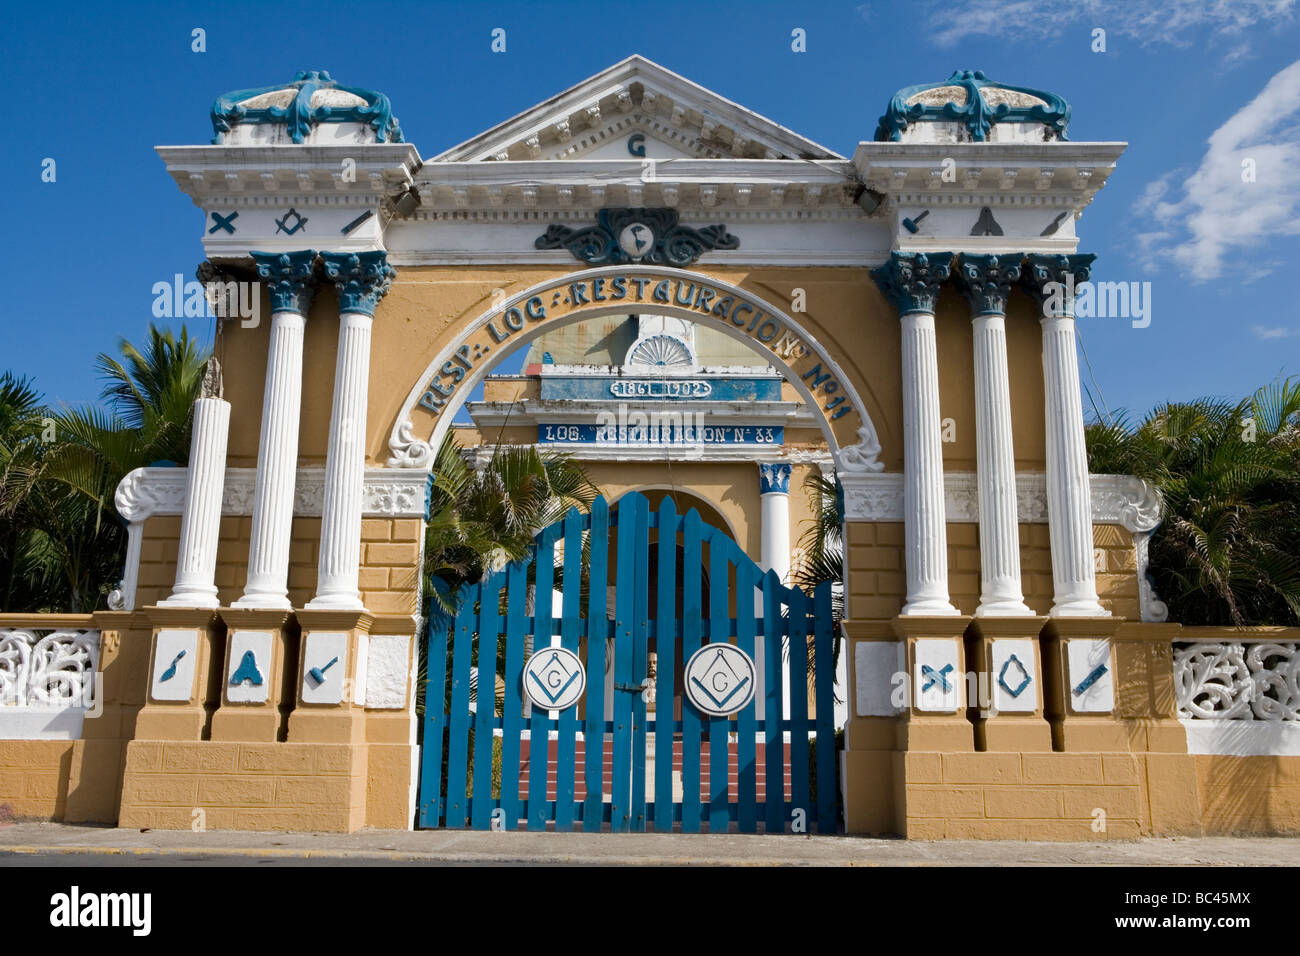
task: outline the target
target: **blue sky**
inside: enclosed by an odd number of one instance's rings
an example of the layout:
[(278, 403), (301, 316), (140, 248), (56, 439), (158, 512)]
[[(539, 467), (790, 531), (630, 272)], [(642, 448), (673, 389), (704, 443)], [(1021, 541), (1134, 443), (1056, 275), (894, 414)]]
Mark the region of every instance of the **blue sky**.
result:
[[(954, 68), (978, 68), (997, 80), (1056, 91), (1074, 107), (1070, 139), (1128, 141), (1117, 170), (1080, 221), (1081, 250), (1099, 254), (1095, 280), (1151, 281), (1152, 322), (1142, 330), (1116, 318), (1080, 321), (1088, 360), (1083, 379), (1109, 406), (1140, 412), (1165, 399), (1242, 395), (1282, 374), (1300, 374), (1300, 320), (1293, 292), (1300, 238), (1300, 19), (1292, 0), (1004, 0), (829, 3), (567, 2), (384, 3), (28, 4), (11, 6), (0, 46), (0, 74), (11, 114), (10, 143), (0, 156), (5, 184), (0, 260), (11, 299), (0, 333), (0, 368), (28, 374), (52, 401), (95, 400), (94, 355), (115, 350), (119, 335), (140, 341), (151, 318), (152, 285), (179, 272), (190, 278), (201, 257), (202, 214), (171, 182), (153, 146), (208, 142), (210, 102), (221, 92), (290, 80), (298, 69), (327, 69), (339, 81), (387, 92), (409, 140), (430, 157), (633, 53), (640, 53), (847, 156), (867, 138), (896, 88), (946, 78)], [(490, 52), (491, 30), (507, 30), (507, 53)], [(808, 53), (790, 51), (794, 28), (806, 30)], [(191, 52), (193, 28), (206, 30), (207, 53)], [(42, 161), (57, 161), (57, 182), (41, 182)], [(1256, 181), (1241, 182), (1242, 159), (1255, 160)], [(1093, 52), (1097, 28), (1105, 30), (1105, 52)]]

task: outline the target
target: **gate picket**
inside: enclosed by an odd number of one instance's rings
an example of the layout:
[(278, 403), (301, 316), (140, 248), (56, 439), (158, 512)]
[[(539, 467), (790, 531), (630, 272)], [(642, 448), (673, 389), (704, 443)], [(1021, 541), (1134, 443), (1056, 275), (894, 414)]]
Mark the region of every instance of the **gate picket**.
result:
[(582, 828), (584, 832), (601, 832), (603, 820), (605, 719), (604, 712), (606, 649), (609, 630), (607, 618), (607, 565), (609, 542), (609, 519), (608, 504), (599, 496), (592, 504), (589, 523), (590, 557), (587, 623), (587, 676), (585, 738), (585, 772), (586, 800), (583, 812)]
[(518, 828), (520, 817), (520, 756), (523, 722), (522, 684), (519, 676), (522, 672), (524, 657), (524, 646), (528, 621), (526, 609), (528, 558), (511, 564), (508, 571), (508, 582), (504, 695), (501, 783), (501, 807), (504, 813), (504, 829), (513, 831)]
[(655, 830), (670, 833), (673, 829), (674, 699), (675, 658), (678, 642), (674, 627), (675, 613), (678, 517), (672, 497), (666, 495), (661, 502), (658, 513), (658, 559), (656, 651), (657, 655), (655, 728), (655, 797), (653, 819)]
[[(729, 755), (728, 736), (730, 720), (726, 717), (710, 717), (708, 721), (709, 731), (709, 832), (724, 833), (729, 830), (728, 785)], [(729, 643), (728, 574), (728, 556), (722, 541), (716, 536), (710, 541), (710, 644)]]
[(835, 759), (835, 737), (833, 721), (833, 670), (832, 605), (831, 582), (823, 581), (814, 592), (814, 630), (816, 745), (816, 763), (818, 834), (834, 833), (837, 829), (834, 763)]
[(784, 675), (781, 633), (782, 616), (778, 590), (782, 587), (774, 571), (770, 570), (763, 576), (762, 584), (764, 613), (765, 704), (764, 708), (765, 764), (765, 833), (784, 832), (784, 751), (781, 728), (782, 720)]
[[(549, 734), (551, 722), (548, 711), (532, 707), (531, 711), (529, 747), (528, 831), (545, 831), (550, 817), (548, 801), (549, 759)], [(553, 610), (554, 550), (556, 525), (540, 534), (537, 541), (533, 621), (533, 654), (551, 646)]]
[[(765, 703), (756, 696), (754, 702), (741, 710), (737, 718), (737, 821), (739, 832), (755, 833), (757, 829), (756, 816), (756, 710)], [(751, 562), (738, 560), (736, 568), (737, 645), (754, 661), (756, 620), (754, 610), (758, 568)], [(755, 673), (755, 681), (761, 676)]]
[[(596, 498), (587, 516), (575, 509), (538, 535), (530, 556), (459, 590), (457, 613), (429, 615), (419, 826), (489, 829), (497, 805), (503, 810), (505, 829), (569, 830), (600, 831), (607, 816), (614, 831), (647, 830), (701, 832), (706, 811), (709, 832), (726, 832), (734, 819), (740, 832), (784, 832), (794, 810), (820, 833), (835, 833), (837, 821), (832, 591), (828, 581), (810, 595), (782, 584), (774, 571), (763, 572), (724, 532), (706, 525), (694, 508), (681, 517), (667, 495), (652, 516), (646, 497), (630, 492), (612, 513), (604, 498)], [(733, 643), (754, 661), (761, 656), (764, 693), (730, 716), (708, 717), (683, 698), (681, 721), (675, 720), (676, 661), (684, 663), (706, 643)], [(548, 711), (525, 706), (521, 677), (528, 657), (551, 646), (556, 633), (560, 646), (586, 659), (585, 699), (550, 718)], [(559, 623), (554, 623), (555, 546), (564, 535), (564, 578)], [(645, 696), (652, 637), (657, 655), (655, 716), (649, 720)], [(657, 528), (657, 599), (649, 607), (651, 526)], [(494, 734), (502, 732), (499, 801), (493, 792)], [(606, 720), (606, 667), (613, 671), (612, 723)], [(646, 774), (648, 733), (654, 733), (654, 780)], [(616, 556), (614, 607), (609, 609), (610, 551)], [(476, 664), (479, 677), (475, 709), (469, 709), (470, 677)], [(535, 579), (532, 614), (527, 607), (529, 564)], [(585, 563), (589, 590), (584, 621), (581, 590)], [(497, 720), (496, 680), (503, 684), (503, 709)], [(585, 758), (578, 766), (577, 739), (581, 728)], [(708, 751), (708, 785), (702, 781), (704, 750)], [(815, 766), (810, 766), (810, 737), (816, 740)], [(760, 772), (766, 793), (760, 805), (757, 794)], [(522, 740), (527, 730), (529, 743), (525, 762)], [(586, 788), (579, 803), (578, 774)], [(553, 725), (555, 778), (551, 778)], [(584, 532), (591, 547), (584, 556)]]
[(789, 623), (790, 751), (792, 810), (803, 809), (805, 827), (812, 816), (808, 768), (809, 763), (807, 699), (808, 689), (808, 626), (809, 602), (803, 592), (796, 588), (791, 590), (788, 619)]
[(648, 644), (649, 510), (647, 498), (638, 494), (634, 499), (636, 567), (634, 585), (632, 636), (632, 658), (630, 688), (627, 692), (630, 697), (632, 737), (632, 775), (629, 813), (631, 829), (639, 832), (645, 829), (646, 805), (646, 726), (647, 714), (643, 688), (648, 678)]
[(629, 829), (631, 792), (632, 714), (631, 702), (624, 688), (632, 682), (632, 621), (634, 613), (634, 579), (636, 571), (635, 506), (633, 496), (625, 496), (619, 505), (616, 517), (617, 535), (617, 553), (614, 640), (613, 742), (611, 800), (611, 826), (614, 832), (625, 832)]
[[(684, 519), (684, 557), (682, 565), (683, 588), (682, 639), (682, 658), (684, 665), (702, 645), (702, 523), (697, 511), (692, 508)], [(699, 713), (684, 700), (682, 708), (682, 833), (701, 831), (701, 791), (700, 770), (701, 724)]]
[(490, 828), (493, 803), (491, 789), (493, 765), (493, 727), (495, 715), (495, 682), (497, 670), (497, 653), (500, 630), (499, 600), (501, 588), (507, 578), (504, 574), (496, 573), (485, 578), (481, 590), (482, 597), (479, 617), (478, 636), (476, 709), (474, 724), (473, 794), (471, 805), (471, 828), (482, 830)]
[(447, 803), (447, 827), (452, 828), (464, 828), (467, 820), (467, 778), (470, 674), (473, 636), (476, 623), (476, 607), (481, 594), (481, 585), (475, 584), (466, 588), (463, 604), (456, 618), (452, 660), (452, 686), (448, 756)]
[(427, 632), (426, 677), (424, 701), (425, 711), (422, 749), (420, 827), (433, 828), (440, 826), (442, 809), (442, 770), (443, 740), (447, 724), (446, 715), (446, 683), (448, 632), (454, 621), (453, 617), (441, 611), (434, 598)]
[[(561, 646), (579, 655), (580, 601), (580, 587), (571, 586), (571, 582), (578, 581), (580, 586), (582, 557), (582, 514), (572, 506), (564, 520), (563, 591), (561, 630)], [(557, 831), (569, 831), (573, 829), (575, 811), (574, 792), (575, 775), (577, 707), (569, 707), (559, 714), (556, 750), (556, 807), (555, 822)]]

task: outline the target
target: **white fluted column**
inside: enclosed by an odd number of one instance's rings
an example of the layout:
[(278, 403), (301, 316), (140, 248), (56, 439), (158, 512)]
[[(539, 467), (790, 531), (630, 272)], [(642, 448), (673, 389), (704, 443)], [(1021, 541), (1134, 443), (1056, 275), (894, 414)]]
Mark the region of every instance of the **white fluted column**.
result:
[(907, 593), (902, 615), (958, 615), (949, 598), (941, 421), (934, 309), (940, 286), (950, 271), (951, 252), (926, 254), (894, 252), (888, 265), (873, 271), (873, 278), (900, 311), (903, 403), (905, 562)]
[(761, 542), (760, 549), (760, 565), (764, 570), (773, 569), (784, 584), (789, 585), (791, 561), (789, 518), (789, 484), (793, 467), (787, 463), (759, 464), (760, 474)]
[(243, 608), (290, 608), (287, 585), (296, 473), (301, 400), (303, 347), (306, 317), (314, 290), (313, 273), (315, 250), (279, 254), (252, 252), (261, 279), (268, 284), (272, 303), (271, 324), (254, 495), (247, 577), (244, 593), (233, 606)]
[(1020, 564), (1018, 516), (1005, 321), (1005, 309), (1011, 283), (1019, 277), (1021, 256), (961, 255), (959, 262), (959, 279), (971, 306), (973, 327), (981, 581), (981, 596), (976, 616), (1029, 616), (1034, 612), (1024, 603)]
[(1042, 339), (1046, 432), (1047, 497), (1054, 591), (1051, 617), (1089, 617), (1110, 616), (1097, 599), (1090, 484), (1079, 379), (1074, 311), (1074, 290), (1078, 282), (1088, 281), (1093, 255), (1031, 255), (1023, 284), (1042, 306)]
[[(773, 570), (784, 584), (790, 585), (791, 555), (789, 521), (789, 485), (793, 467), (787, 463), (759, 463), (761, 533), (760, 542), (760, 565), (764, 571)], [(756, 699), (764, 700), (766, 671), (764, 642), (761, 638), (755, 642), (755, 668), (758, 676), (755, 686)], [(784, 719), (790, 718), (790, 685), (788, 680), (782, 680), (782, 714)], [(762, 616), (761, 595), (756, 600), (756, 613)]]
[(171, 595), (159, 603), (168, 606), (191, 607), (215, 607), (219, 606), (215, 577), (226, 461), (230, 405), (216, 394), (195, 400), (185, 502), (182, 517), (174, 587)]
[(321, 253), (326, 275), (335, 284), (340, 304), (340, 324), (325, 478), (316, 594), (307, 608), (364, 610), (359, 588), (360, 548), (371, 333), (375, 307), (390, 286), (394, 270), (388, 265), (383, 250), (356, 254)]

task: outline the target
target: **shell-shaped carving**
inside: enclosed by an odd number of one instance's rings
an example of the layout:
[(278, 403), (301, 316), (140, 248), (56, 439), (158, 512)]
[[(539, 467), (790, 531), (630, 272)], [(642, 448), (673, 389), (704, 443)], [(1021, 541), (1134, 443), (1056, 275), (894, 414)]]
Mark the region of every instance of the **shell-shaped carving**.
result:
[(635, 345), (629, 354), (627, 364), (655, 366), (694, 366), (694, 357), (689, 348), (681, 340), (669, 335), (661, 334), (648, 337)]

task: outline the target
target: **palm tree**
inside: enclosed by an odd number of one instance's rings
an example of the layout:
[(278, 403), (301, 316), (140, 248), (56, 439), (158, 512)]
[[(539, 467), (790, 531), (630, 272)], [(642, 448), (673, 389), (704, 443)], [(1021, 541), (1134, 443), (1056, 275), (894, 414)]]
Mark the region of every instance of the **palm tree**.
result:
[[(121, 571), (126, 536), (114, 510), (113, 497), (122, 477), (135, 468), (161, 462), (175, 463), (187, 461), (193, 400), (198, 396), (207, 356), (183, 329), (177, 337), (151, 324), (143, 351), (124, 340), (119, 344), (125, 364), (103, 353), (97, 359), (105, 384), (101, 397), (108, 407), (35, 408), (36, 398), (9, 387), (0, 403), (29, 410), (21, 415), (0, 412), (0, 428), (5, 429), (5, 449), (0, 451), (0, 522), (9, 522), (13, 575), (6, 596), (5, 610), (84, 612), (100, 607)], [(5, 426), (4, 421), (27, 423)]]
[[(841, 624), (845, 616), (845, 598), (843, 586), (843, 512), (842, 487), (837, 478), (829, 478), (814, 470), (804, 480), (803, 485), (813, 514), (800, 535), (797, 546), (802, 558), (792, 570), (790, 582), (811, 596), (823, 582), (832, 582), (833, 645), (832, 667), (837, 667), (842, 641)], [(815, 678), (812, 665), (815, 658), (810, 647), (809, 683), (811, 687)]]
[[(473, 470), (455, 439), (449, 434), (440, 447), (431, 473), (430, 516), (426, 530), (423, 570), (426, 620), (444, 618), (455, 611), (460, 588), (527, 556), (537, 534), (564, 517), (572, 506), (586, 511), (599, 492), (581, 465), (567, 454), (542, 453), (532, 446), (497, 446), (481, 470)], [(427, 644), (421, 641), (418, 675), (417, 713), (423, 713), (427, 667)], [(498, 645), (497, 669), (503, 669), (504, 645)], [(561, 568), (556, 568), (556, 585), (561, 581)], [(530, 594), (534, 569), (530, 568)], [(476, 688), (471, 689), (472, 698), (477, 699)]]
[(1093, 471), (1135, 474), (1155, 484), (1163, 498), (1163, 523), (1151, 537), (1151, 578), (1174, 619), (1188, 625), (1300, 624), (1300, 379), (1292, 378), (1266, 386), (1238, 404), (1210, 399), (1160, 405), (1134, 426), (1122, 413), (1110, 423), (1092, 422), (1087, 429), (1090, 467)]

